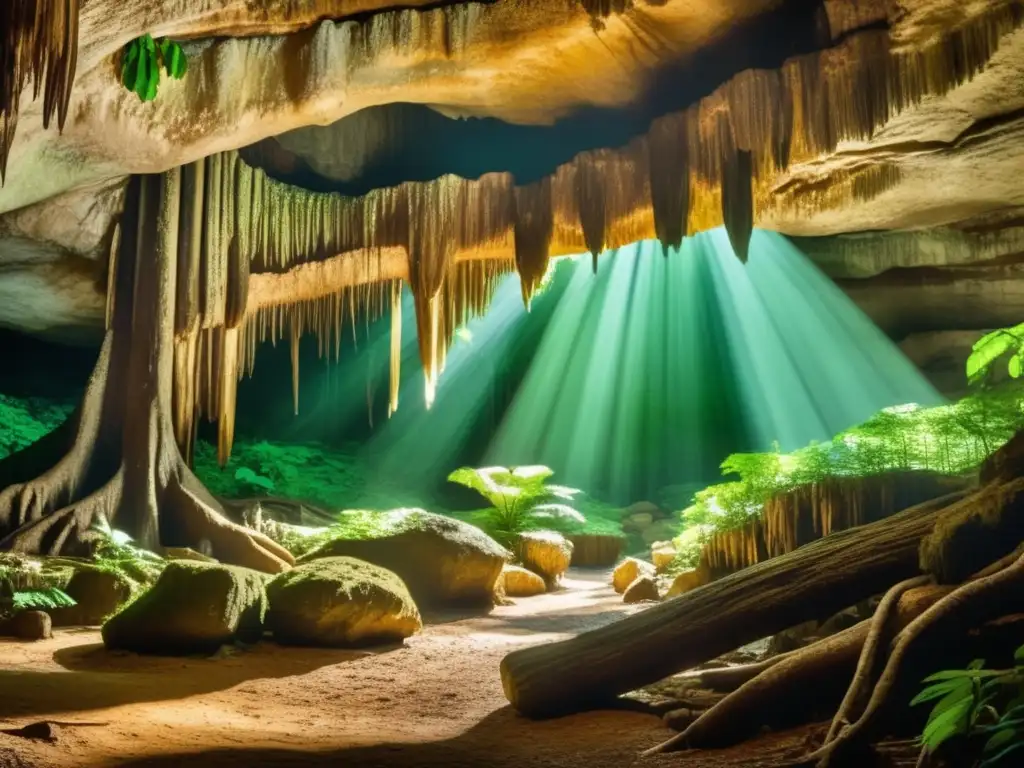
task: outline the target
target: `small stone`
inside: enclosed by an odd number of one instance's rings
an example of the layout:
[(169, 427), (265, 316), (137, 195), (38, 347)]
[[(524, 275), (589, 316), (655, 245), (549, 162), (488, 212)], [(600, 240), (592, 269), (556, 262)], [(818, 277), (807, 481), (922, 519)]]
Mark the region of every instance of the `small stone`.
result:
[(640, 576), (654, 576), (656, 570), (652, 564), (632, 557), (627, 557), (614, 569), (612, 580), (613, 587), (617, 593), (623, 594), (630, 585)]
[(623, 602), (628, 603), (636, 603), (646, 601), (658, 601), (660, 598), (656, 582), (654, 578), (650, 576), (639, 576), (627, 588), (623, 594)]
[(679, 573), (675, 578), (667, 593), (667, 597), (675, 597), (684, 594), (704, 585), (706, 582), (701, 573), (698, 569), (690, 569)]
[(505, 594), (510, 597), (529, 597), (538, 595), (546, 592), (546, 586), (544, 581), (539, 575), (519, 566), (505, 565), (503, 572)]
[(627, 531), (642, 531), (652, 525), (654, 521), (653, 516), (647, 512), (639, 512), (631, 515), (624, 520), (623, 525), (623, 529)]
[(16, 612), (10, 621), (9, 626), (12, 635), (20, 640), (33, 641), (45, 640), (52, 638), (52, 624), (50, 616), (46, 613), (41, 611), (26, 611)]

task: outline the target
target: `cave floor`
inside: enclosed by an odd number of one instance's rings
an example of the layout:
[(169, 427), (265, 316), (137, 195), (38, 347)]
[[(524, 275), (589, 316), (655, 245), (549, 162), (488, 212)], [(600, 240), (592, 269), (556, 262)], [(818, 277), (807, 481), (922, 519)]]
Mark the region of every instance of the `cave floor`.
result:
[[(514, 648), (563, 638), (614, 620), (640, 608), (624, 606), (608, 585), (607, 573), (571, 572), (563, 590), (499, 607), (486, 617), (438, 616), (404, 646), (368, 652), (283, 648), (269, 642), (211, 658), (166, 659), (105, 652), (96, 629), (58, 630), (52, 640), (36, 643), (0, 642), (0, 729), (9, 730), (42, 721), (57, 722), (53, 741), (32, 740), (0, 732), (0, 768), (48, 768), (52, 766), (246, 766), (338, 766), (424, 768), (599, 768), (634, 764), (638, 752), (672, 735), (656, 717), (630, 712), (595, 712), (547, 722), (533, 722), (517, 716), (505, 702), (498, 674), (500, 658)], [(642, 762), (653, 767), (772, 766), (801, 748), (807, 733), (779, 734), (728, 752), (679, 754)]]

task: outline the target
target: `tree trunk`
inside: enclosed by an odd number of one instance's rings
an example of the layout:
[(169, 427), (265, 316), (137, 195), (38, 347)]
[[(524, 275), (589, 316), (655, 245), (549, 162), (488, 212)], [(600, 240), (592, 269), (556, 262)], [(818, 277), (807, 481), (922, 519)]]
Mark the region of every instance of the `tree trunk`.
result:
[(195, 298), (178, 291), (178, 245), (181, 169), (159, 176), (136, 177), (129, 188), (121, 228), (120, 251), (112, 262), (108, 330), (81, 404), (66, 433), (73, 436), (64, 457), (36, 479), (7, 487), (0, 495), (0, 548), (42, 554), (72, 553), (86, 548), (94, 522), (102, 518), (146, 547), (207, 545), (215, 558), (272, 572), (284, 570), (293, 558), (271, 540), (226, 520), (222, 509), (187, 466), (176, 441), (173, 423), (175, 328), (176, 301)]
[(808, 620), (821, 618), (888, 589), (892, 584), (919, 573), (918, 550), (921, 539), (930, 532), (941, 509), (967, 495), (960, 492), (916, 506), (883, 521), (835, 534), (702, 587), (610, 625), (558, 643), (519, 650), (507, 655), (500, 668), (506, 697), (519, 712), (534, 717), (552, 716), (597, 707), (619, 694), (647, 685), (758, 639)]

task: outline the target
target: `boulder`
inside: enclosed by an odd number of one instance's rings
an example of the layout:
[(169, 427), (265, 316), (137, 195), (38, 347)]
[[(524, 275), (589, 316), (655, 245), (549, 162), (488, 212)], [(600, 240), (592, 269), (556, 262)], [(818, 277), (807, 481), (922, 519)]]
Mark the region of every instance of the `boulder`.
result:
[(677, 556), (676, 550), (671, 541), (662, 541), (652, 544), (652, 561), (656, 569), (660, 571), (670, 566)]
[(626, 589), (623, 594), (623, 603), (634, 603), (646, 601), (658, 601), (660, 598), (656, 581), (654, 577), (647, 575), (643, 575), (636, 578)]
[(622, 526), (624, 531), (642, 532), (652, 525), (654, 521), (653, 516), (647, 512), (638, 512), (630, 515), (623, 520)]
[(268, 602), (267, 625), (276, 640), (282, 644), (330, 647), (348, 647), (401, 641), (423, 628), (419, 611), (403, 581), (394, 573), (378, 566), (348, 557), (319, 558), (301, 565), (274, 578), (267, 587)]
[(267, 603), (264, 574), (238, 567), (182, 560), (168, 563), (154, 585), (137, 599), (126, 606), (103, 625), (102, 636), (107, 648), (144, 653), (179, 655), (215, 652), (219, 647), (236, 641), (255, 642), (262, 636)]
[(114, 613), (132, 596), (132, 583), (122, 574), (88, 566), (77, 567), (64, 590), (77, 604), (73, 606), (60, 608), (50, 611), (54, 626), (98, 626)]
[(612, 585), (616, 592), (620, 594), (624, 593), (628, 586), (641, 576), (655, 576), (655, 569), (652, 564), (629, 556), (621, 562), (614, 570), (612, 578)]
[(368, 539), (333, 539), (298, 559), (301, 563), (328, 557), (351, 557), (372, 563), (395, 573), (406, 583), (419, 608), (459, 605), (493, 605), (495, 585), (510, 554), (494, 540), (475, 527), (454, 519), (413, 509), (392, 529)]
[(549, 588), (554, 587), (570, 566), (573, 549), (572, 543), (559, 533), (548, 531), (531, 531), (521, 535), (518, 544), (518, 554), (524, 567), (542, 577)]
[(658, 505), (648, 501), (638, 501), (623, 509), (622, 515), (622, 519), (625, 520), (636, 515), (649, 515), (650, 520), (660, 519), (666, 515)]
[(0, 634), (10, 636), (21, 640), (36, 641), (52, 638), (52, 624), (50, 616), (44, 611), (24, 610), (17, 612), (10, 618), (0, 624)]
[(506, 565), (503, 570), (502, 577), (504, 584), (504, 594), (509, 597), (530, 597), (546, 592), (546, 586), (543, 578), (531, 571), (521, 567), (512, 565)]
[(684, 594), (706, 584), (707, 580), (704, 573), (699, 569), (691, 569), (680, 572), (675, 577), (665, 596), (669, 598)]
[(678, 520), (662, 519), (654, 522), (649, 526), (640, 531), (640, 535), (645, 544), (652, 547), (654, 543), (674, 539), (680, 532), (681, 524)]

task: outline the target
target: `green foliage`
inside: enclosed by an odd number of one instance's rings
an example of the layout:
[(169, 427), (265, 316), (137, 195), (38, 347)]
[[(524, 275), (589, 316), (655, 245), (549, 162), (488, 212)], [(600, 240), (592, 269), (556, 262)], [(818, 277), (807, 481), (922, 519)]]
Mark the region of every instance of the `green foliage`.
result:
[(92, 558), (94, 567), (122, 576), (131, 586), (133, 594), (137, 592), (141, 586), (153, 582), (168, 562), (155, 553), (137, 546), (129, 535), (121, 531), (112, 529), (106, 519), (100, 519), (93, 525), (92, 534), (94, 542)]
[(972, 352), (966, 363), (966, 372), (968, 380), (972, 384), (981, 382), (987, 378), (994, 363), (1009, 352), (1008, 371), (1012, 378), (1020, 378), (1024, 367), (1024, 322), (1012, 328), (999, 329), (985, 335), (974, 344)]
[(156, 98), (162, 71), (172, 78), (181, 80), (187, 72), (188, 64), (187, 57), (179, 44), (165, 38), (155, 39), (148, 33), (129, 42), (122, 50), (121, 67), (121, 81), (125, 88), (133, 92), (144, 102), (152, 101)]
[(576, 489), (544, 483), (554, 474), (550, 468), (538, 465), (512, 468), (490, 467), (477, 469), (466, 467), (456, 470), (449, 475), (448, 480), (475, 490), (493, 506), (484, 512), (478, 523), (496, 540), (506, 546), (511, 546), (519, 535), (525, 531), (551, 527), (553, 522), (569, 520), (581, 523), (586, 519), (577, 510), (564, 502), (573, 500), (580, 492)]
[(694, 504), (681, 513), (686, 527), (701, 526), (703, 531), (740, 528), (761, 512), (767, 499), (803, 485), (839, 477), (865, 477), (893, 471), (929, 470), (950, 476), (974, 471), (984, 459), (1008, 440), (1024, 423), (1021, 386), (1014, 384), (1001, 388), (976, 392), (956, 403), (926, 409), (913, 405), (899, 406), (883, 410), (864, 423), (840, 433), (830, 443), (815, 443), (789, 454), (774, 452), (730, 455), (722, 464), (723, 474), (739, 476), (737, 480), (711, 486), (694, 494)]
[(62, 590), (67, 578), (65, 573), (44, 570), (41, 561), (10, 553), (4, 553), (0, 558), (0, 618), (7, 618), (20, 611), (27, 610), (40, 610), (44, 611), (75, 605), (75, 601)]
[(1015, 764), (1019, 759), (1019, 751), (1024, 748), (1024, 645), (1015, 653), (1014, 668), (1009, 670), (987, 670), (983, 660), (973, 661), (966, 670), (945, 670), (927, 677), (924, 681), (927, 685), (911, 702), (912, 706), (935, 701), (920, 741), (924, 750), (934, 754), (953, 739), (960, 737), (978, 741), (980, 758), (976, 765), (980, 768), (993, 768), (1010, 765), (1010, 755), (1016, 755)]
[(32, 444), (61, 425), (68, 418), (74, 407), (70, 404), (62, 404), (35, 398), (22, 399), (0, 394), (0, 459), (14, 453)]
[(263, 491), (273, 492), (275, 488), (273, 481), (266, 477), (256, 474), (250, 467), (241, 467), (234, 473), (234, 479), (243, 485), (248, 485), (256, 489)]
[(275, 495), (331, 510), (350, 508), (369, 509), (390, 509), (422, 505), (422, 501), (396, 488), (391, 478), (377, 476), (364, 460), (352, 453), (314, 443), (300, 444), (286, 444), (264, 441), (237, 441), (231, 458), (223, 469), (218, 465), (216, 448), (205, 441), (197, 441), (194, 453), (194, 471), (211, 492), (219, 496), (238, 499), (265, 495), (269, 490)]

